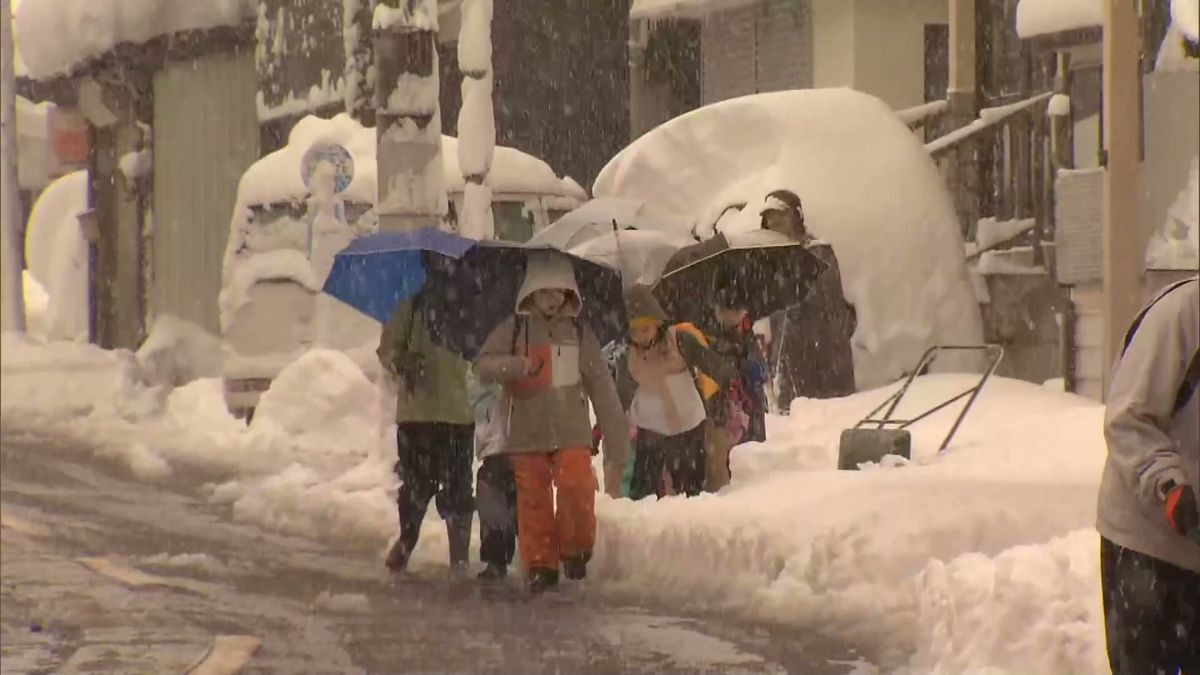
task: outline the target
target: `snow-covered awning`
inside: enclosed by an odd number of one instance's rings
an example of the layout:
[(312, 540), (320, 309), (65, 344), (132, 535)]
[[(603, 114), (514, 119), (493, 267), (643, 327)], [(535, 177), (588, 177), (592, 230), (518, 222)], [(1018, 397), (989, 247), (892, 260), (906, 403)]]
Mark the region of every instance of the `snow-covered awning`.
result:
[(1102, 0), (1020, 0), (1017, 6), (1016, 17), (1016, 31), (1021, 38), (1027, 38), (1077, 29), (1103, 26), (1104, 16)]
[(631, 7), (630, 14), (630, 19), (651, 19), (684, 18), (698, 19), (711, 12), (739, 7), (755, 3), (757, 0), (634, 0)]
[(14, 37), (24, 69), (32, 78), (43, 79), (69, 72), (75, 66), (91, 58), (100, 56), (122, 43), (141, 44), (160, 36), (187, 31), (237, 25), (257, 15), (259, 0), (25, 0), (14, 7)]

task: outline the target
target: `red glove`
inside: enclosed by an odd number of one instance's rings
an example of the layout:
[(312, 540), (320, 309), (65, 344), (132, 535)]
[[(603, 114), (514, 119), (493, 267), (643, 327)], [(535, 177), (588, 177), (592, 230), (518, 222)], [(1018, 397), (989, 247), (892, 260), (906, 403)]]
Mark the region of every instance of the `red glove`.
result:
[(595, 455), (599, 453), (602, 434), (598, 425), (594, 425), (592, 428), (592, 454)]
[(1169, 486), (1164, 506), (1164, 514), (1172, 529), (1182, 536), (1191, 536), (1200, 526), (1200, 517), (1194, 492), (1189, 485), (1176, 485), (1174, 487)]

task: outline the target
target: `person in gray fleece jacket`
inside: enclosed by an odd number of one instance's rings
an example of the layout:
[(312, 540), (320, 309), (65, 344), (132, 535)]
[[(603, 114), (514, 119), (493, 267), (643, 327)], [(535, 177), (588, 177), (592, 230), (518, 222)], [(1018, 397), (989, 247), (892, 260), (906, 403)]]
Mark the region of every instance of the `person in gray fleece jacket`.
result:
[(1200, 487), (1200, 397), (1196, 390), (1200, 355), (1200, 280), (1194, 278), (1175, 284), (1157, 296), (1133, 324), (1126, 337), (1123, 353), (1115, 366), (1109, 388), (1104, 430), (1109, 452), (1100, 487), (1097, 528), (1101, 536), (1100, 567), (1109, 659), (1113, 675), (1200, 673)]

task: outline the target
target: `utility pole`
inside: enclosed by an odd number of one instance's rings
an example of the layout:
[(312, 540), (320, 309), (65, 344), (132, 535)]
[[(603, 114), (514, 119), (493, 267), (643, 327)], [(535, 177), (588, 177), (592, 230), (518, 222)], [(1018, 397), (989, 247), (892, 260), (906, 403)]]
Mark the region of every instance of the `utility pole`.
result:
[(1110, 377), (1107, 368), (1118, 356), (1126, 330), (1140, 308), (1144, 249), (1139, 218), (1139, 117), (1139, 49), (1141, 41), (1134, 0), (1104, 0), (1103, 71), (1103, 123), (1105, 170), (1103, 184), (1103, 249), (1104, 393), (1107, 398)]
[(15, 50), (12, 25), (12, 6), (10, 0), (0, 0), (0, 93), (0, 187), (0, 273), (2, 288), (0, 315), (0, 327), (4, 331), (25, 332), (25, 317), (21, 257), (19, 253), (23, 243), (19, 236), (19, 224), (22, 217), (19, 200), (18, 171), (18, 152), (16, 128), (16, 97), (14, 64)]
[(441, 153), (441, 128), (439, 104), (439, 72), (436, 46), (438, 29), (438, 0), (377, 0), (372, 21), (375, 44), (376, 83), (377, 193), (376, 211), (380, 230), (407, 230), (440, 225), (447, 209)]

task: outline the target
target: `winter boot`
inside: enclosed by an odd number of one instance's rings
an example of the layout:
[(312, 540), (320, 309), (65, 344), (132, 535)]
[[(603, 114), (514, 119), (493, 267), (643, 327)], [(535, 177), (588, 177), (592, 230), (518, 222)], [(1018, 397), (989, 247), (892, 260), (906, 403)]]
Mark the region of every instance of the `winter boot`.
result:
[(449, 549), (449, 557), (451, 576), (457, 578), (466, 578), (469, 561), (469, 553), (472, 522), (470, 518), (451, 518), (446, 521)]
[(529, 573), (528, 583), (530, 591), (534, 594), (539, 594), (545, 591), (556, 587), (558, 583), (558, 570), (546, 568), (532, 568)]
[(587, 574), (587, 564), (590, 558), (589, 554), (581, 554), (563, 559), (562, 564), (563, 572), (567, 579), (572, 580), (582, 580), (586, 578)]
[(489, 563), (484, 570), (479, 573), (477, 577), (481, 582), (493, 582), (502, 580), (507, 577), (507, 566), (494, 563)]
[(385, 565), (391, 572), (402, 572), (406, 570), (410, 554), (410, 550), (403, 537), (399, 537), (390, 549), (385, 561)]

